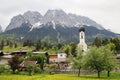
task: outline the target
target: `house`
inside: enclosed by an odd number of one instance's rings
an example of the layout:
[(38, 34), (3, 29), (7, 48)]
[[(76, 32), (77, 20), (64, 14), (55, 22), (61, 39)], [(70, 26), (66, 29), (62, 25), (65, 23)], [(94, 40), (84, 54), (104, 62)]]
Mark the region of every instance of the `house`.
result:
[(61, 52), (57, 54), (58, 58), (58, 62), (66, 62), (67, 60), (67, 54), (63, 52)]
[(63, 52), (59, 52), (61, 53), (53, 54), (49, 55), (49, 62), (51, 63), (55, 63), (66, 62), (67, 58), (67, 54)]
[(29, 65), (36, 66), (37, 66), (37, 61), (23, 61), (20, 65), (20, 70), (26, 70), (26, 69)]
[(59, 52), (61, 53), (53, 54), (49, 55), (49, 62), (52, 64), (58, 64), (59, 69), (62, 70), (66, 70), (69, 64), (69, 62), (67, 60), (67, 54), (63, 52)]
[(53, 54), (49, 55), (49, 62), (52, 63), (57, 63), (58, 62), (58, 58), (57, 54)]

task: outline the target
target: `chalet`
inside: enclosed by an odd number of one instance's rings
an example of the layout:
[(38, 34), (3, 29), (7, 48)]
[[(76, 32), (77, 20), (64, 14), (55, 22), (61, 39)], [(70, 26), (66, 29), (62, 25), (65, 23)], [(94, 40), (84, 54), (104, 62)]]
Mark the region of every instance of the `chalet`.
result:
[(29, 65), (36, 66), (37, 66), (37, 61), (23, 61), (20, 65), (20, 70), (26, 70), (26, 69)]
[(52, 63), (57, 63), (58, 62), (58, 58), (57, 54), (53, 54), (49, 55), (49, 62)]
[(51, 63), (55, 63), (66, 62), (67, 58), (67, 54), (63, 52), (61, 52), (57, 54), (53, 54), (49, 55), (49, 62)]
[(52, 64), (58, 64), (58, 66), (60, 70), (64, 70), (67, 69), (67, 68), (69, 64), (69, 62), (67, 60), (67, 54), (63, 52), (59, 52), (61, 53), (49, 55), (49, 62)]

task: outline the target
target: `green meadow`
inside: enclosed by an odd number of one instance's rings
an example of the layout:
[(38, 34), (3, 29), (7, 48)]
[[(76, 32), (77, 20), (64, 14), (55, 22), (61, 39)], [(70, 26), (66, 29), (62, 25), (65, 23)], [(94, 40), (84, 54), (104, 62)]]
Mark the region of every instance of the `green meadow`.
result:
[(0, 76), (0, 80), (120, 80), (120, 73), (116, 72), (112, 72), (110, 77), (108, 78), (109, 77), (105, 77), (107, 76), (106, 72), (104, 72), (101, 74), (101, 78), (97, 78), (97, 74), (83, 75), (82, 74), (79, 78), (77, 75), (78, 74), (55, 74), (51, 75), (47, 74), (35, 74), (31, 76), (28, 76), (27, 73), (12, 74), (1, 74)]

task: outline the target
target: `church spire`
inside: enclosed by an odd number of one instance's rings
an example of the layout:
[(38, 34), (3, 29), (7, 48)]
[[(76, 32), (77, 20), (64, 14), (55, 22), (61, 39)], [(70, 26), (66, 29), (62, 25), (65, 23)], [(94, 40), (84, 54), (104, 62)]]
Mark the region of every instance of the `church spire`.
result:
[(79, 32), (79, 42), (78, 47), (81, 47), (83, 51), (87, 51), (87, 45), (85, 41), (85, 29), (82, 25), (82, 27), (80, 27)]

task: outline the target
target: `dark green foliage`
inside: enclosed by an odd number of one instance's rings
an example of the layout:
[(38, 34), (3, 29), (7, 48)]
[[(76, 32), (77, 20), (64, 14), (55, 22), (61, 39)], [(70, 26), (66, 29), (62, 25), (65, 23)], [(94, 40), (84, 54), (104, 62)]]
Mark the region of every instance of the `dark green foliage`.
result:
[(27, 70), (29, 74), (29, 76), (31, 76), (34, 69), (34, 66), (30, 65), (28, 65), (27, 68)]
[(110, 42), (110, 40), (108, 39), (104, 39), (103, 38), (102, 43), (103, 46), (109, 44)]
[(61, 49), (63, 45), (62, 43), (58, 43), (57, 46), (58, 49)]
[(103, 40), (97, 37), (94, 39), (93, 45), (97, 47), (108, 45), (111, 45), (111, 50), (115, 52), (113, 53), (117, 52), (115, 53), (120, 52), (120, 38), (115, 38), (107, 39), (103, 39)]
[(27, 60), (36, 61), (37, 61), (37, 62), (40, 66), (41, 70), (43, 70), (44, 65), (46, 61), (46, 59), (45, 54), (37, 54), (33, 55), (32, 52), (28, 52), (28, 56)]
[(116, 52), (119, 52), (120, 50), (120, 38), (114, 38), (110, 40), (111, 42), (115, 44), (115, 48)]
[(26, 46), (30, 47), (34, 45), (35, 44), (31, 41), (33, 40), (26, 40), (25, 42), (24, 40), (23, 47)]
[(22, 55), (19, 59), (19, 60), (21, 64), (24, 60), (25, 62), (25, 59)]
[(69, 55), (70, 49), (69, 45), (65, 45), (63, 51), (64, 49), (64, 51), (67, 55), (68, 57)]
[(6, 65), (0, 65), (0, 74), (9, 73), (10, 71), (10, 66), (5, 64)]
[(0, 65), (0, 74), (4, 73), (5, 69), (4, 65)]
[(9, 43), (9, 47), (12, 48), (13, 46), (13, 42), (11, 40)]
[(34, 68), (34, 72), (37, 73), (42, 73), (43, 71), (38, 67), (40, 66), (35, 66)]
[(32, 56), (33, 56), (32, 52), (27, 52), (27, 60), (32, 60)]
[(44, 65), (46, 60), (46, 58), (44, 54), (37, 54), (39, 55), (34, 55), (32, 56), (32, 60), (37, 61), (37, 63), (41, 66), (39, 67), (43, 70)]
[(6, 46), (9, 46), (9, 40), (6, 40)]
[(102, 44), (102, 42), (100, 38), (96, 37), (94, 40), (93, 45), (97, 46), (95, 47), (100, 47)]
[(0, 44), (0, 50), (3, 50), (4, 48), (4, 41), (2, 40)]
[[(41, 40), (38, 40), (36, 43), (35, 48), (38, 52), (40, 50), (42, 45)], [(43, 47), (45, 47), (44, 45)]]
[(14, 43), (14, 48), (17, 48), (18, 47), (17, 43)]
[(71, 42), (69, 46), (70, 46), (70, 53), (74, 56), (76, 56), (76, 51), (77, 45), (73, 42)]

